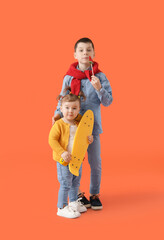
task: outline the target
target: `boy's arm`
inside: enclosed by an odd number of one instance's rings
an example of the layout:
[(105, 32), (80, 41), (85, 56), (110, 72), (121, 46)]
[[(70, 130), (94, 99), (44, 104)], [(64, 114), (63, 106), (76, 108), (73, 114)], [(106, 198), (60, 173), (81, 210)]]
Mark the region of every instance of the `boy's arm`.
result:
[(53, 126), (55, 122), (61, 118), (60, 114), (56, 114), (56, 115), (52, 117), (52, 124)]
[(104, 73), (100, 72), (101, 73), (96, 74), (100, 81), (101, 85), (101, 89), (99, 91), (95, 90), (102, 104), (102, 105), (107, 106), (108, 106), (112, 103), (113, 99), (112, 94), (112, 90), (109, 82), (107, 78)]
[(55, 151), (60, 157), (62, 153), (66, 151), (62, 148), (62, 147), (59, 142), (60, 134), (61, 136), (59, 125), (58, 126), (57, 121), (52, 127), (49, 134), (49, 144), (53, 150), (54, 151)]
[[(71, 81), (72, 77), (68, 75), (66, 75), (63, 80), (62, 89), (60, 93), (61, 96), (62, 94), (62, 97), (65, 93), (64, 94), (64, 89), (68, 86), (70, 86)], [(62, 117), (62, 114), (60, 110), (61, 102), (61, 100), (59, 100), (57, 106), (57, 107), (54, 113), (54, 118), (56, 118), (56, 120), (57, 120)]]

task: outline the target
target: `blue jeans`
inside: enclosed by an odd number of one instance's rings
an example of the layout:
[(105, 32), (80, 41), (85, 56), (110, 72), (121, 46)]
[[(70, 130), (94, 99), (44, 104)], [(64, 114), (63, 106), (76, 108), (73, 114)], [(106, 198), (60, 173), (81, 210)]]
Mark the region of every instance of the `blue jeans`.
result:
[(88, 159), (90, 166), (91, 170), (90, 183), (90, 194), (98, 194), (100, 192), (101, 174), (101, 160), (100, 153), (101, 155), (100, 146), (100, 136), (98, 135), (93, 135), (94, 139), (93, 143), (89, 145), (88, 150)]
[(63, 205), (67, 206), (68, 204), (68, 195), (69, 197), (69, 202), (72, 202), (77, 200), (78, 191), (80, 184), (81, 175), (82, 171), (82, 164), (79, 171), (79, 176), (76, 176), (72, 174), (69, 170), (69, 166), (64, 166), (57, 162), (57, 175), (60, 186), (58, 194), (58, 200), (57, 207), (59, 208), (63, 208)]

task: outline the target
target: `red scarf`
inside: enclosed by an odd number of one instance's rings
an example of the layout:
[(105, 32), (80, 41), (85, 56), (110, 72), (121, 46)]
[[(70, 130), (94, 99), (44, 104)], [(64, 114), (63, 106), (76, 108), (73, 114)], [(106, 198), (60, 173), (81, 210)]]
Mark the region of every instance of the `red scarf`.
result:
[[(72, 79), (71, 86), (71, 92), (76, 95), (78, 95), (80, 91), (81, 85), (81, 80), (87, 78), (91, 81), (92, 71), (92, 70), (85, 70), (83, 73), (82, 71), (77, 69), (78, 62), (76, 62), (72, 64), (71, 65), (68, 71), (67, 71), (66, 75), (69, 75), (75, 78)], [(101, 72), (98, 68), (98, 64), (97, 62), (93, 62), (93, 69), (94, 74)]]

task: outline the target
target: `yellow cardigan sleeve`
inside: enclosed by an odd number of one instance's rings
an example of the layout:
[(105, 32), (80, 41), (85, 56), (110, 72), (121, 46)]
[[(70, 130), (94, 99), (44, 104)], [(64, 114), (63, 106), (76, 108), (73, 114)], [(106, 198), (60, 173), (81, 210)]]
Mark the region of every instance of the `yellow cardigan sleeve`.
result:
[(55, 153), (56, 152), (60, 157), (61, 155), (61, 154), (65, 151), (64, 148), (63, 149), (59, 142), (59, 140), (61, 133), (59, 123), (58, 125), (56, 121), (55, 123), (52, 127), (49, 134), (49, 144)]

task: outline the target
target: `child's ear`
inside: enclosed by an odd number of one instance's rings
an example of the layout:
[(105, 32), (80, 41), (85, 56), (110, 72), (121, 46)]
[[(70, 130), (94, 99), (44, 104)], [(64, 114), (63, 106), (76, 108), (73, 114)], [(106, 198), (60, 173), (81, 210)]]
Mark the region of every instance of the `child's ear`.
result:
[(62, 106), (60, 106), (60, 110), (62, 113)]
[(77, 59), (76, 54), (76, 52), (74, 52), (74, 58)]

